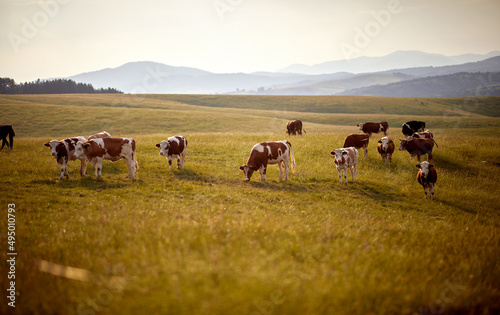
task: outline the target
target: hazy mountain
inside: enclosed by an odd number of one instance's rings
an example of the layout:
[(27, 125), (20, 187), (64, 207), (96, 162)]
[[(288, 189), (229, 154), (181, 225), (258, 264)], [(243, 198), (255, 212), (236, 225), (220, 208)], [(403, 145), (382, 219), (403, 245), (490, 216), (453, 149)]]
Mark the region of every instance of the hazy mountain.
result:
[[(493, 72), (500, 71), (500, 56), (481, 61), (441, 67), (429, 66), (433, 62), (447, 63), (450, 57), (458, 60), (467, 60), (476, 59), (480, 55), (465, 55), (449, 57), (412, 51), (413, 52), (399, 52), (383, 57), (363, 57), (351, 62), (351, 70), (363, 70), (361, 74), (356, 74), (343, 71), (335, 71), (331, 73), (313, 75), (309, 74), (274, 72), (236, 73), (218, 74), (194, 68), (184, 67), (176, 67), (154, 62), (136, 62), (128, 63), (116, 68), (109, 68), (77, 75), (66, 78), (78, 82), (91, 84), (96, 88), (105, 88), (112, 87), (127, 93), (174, 94), (212, 94), (216, 93), (249, 94), (311, 95), (330, 95), (361, 88), (400, 82), (411, 79), (462, 72)], [(416, 67), (392, 70), (401, 64), (425, 64), (425, 67)], [(381, 69), (381, 72), (371, 72), (367, 70), (376, 68)], [(403, 60), (416, 60), (413, 63)]]
[(476, 96), (500, 96), (500, 72), (472, 73), (467, 73), (463, 72), (452, 74), (421, 78), (379, 86), (372, 86), (349, 90), (339, 94), (346, 95), (383, 96), (406, 97), (447, 97)]
[(331, 61), (310, 66), (301, 64), (297, 64), (278, 70), (278, 72), (291, 73), (318, 74), (339, 72), (366, 73), (377, 72), (395, 69), (413, 68), (420, 67), (437, 67), (460, 64), (463, 63), (480, 61), (492, 57), (500, 55), (500, 51), (495, 51), (484, 55), (474, 54), (468, 54), (456, 56), (447, 56), (439, 54), (432, 54), (419, 51), (396, 51), (395, 53), (380, 57), (361, 57), (349, 60), (339, 60)]

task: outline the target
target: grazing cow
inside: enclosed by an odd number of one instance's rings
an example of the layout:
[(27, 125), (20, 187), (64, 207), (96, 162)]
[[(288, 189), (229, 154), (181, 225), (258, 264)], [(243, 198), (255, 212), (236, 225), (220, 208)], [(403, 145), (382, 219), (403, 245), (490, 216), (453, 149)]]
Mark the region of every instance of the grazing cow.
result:
[(61, 171), (60, 180), (63, 180), (65, 175), (68, 180), (69, 178), (69, 174), (67, 168), (67, 162), (76, 160), (80, 159), (81, 163), (80, 172), (81, 176), (85, 176), (87, 163), (85, 158), (78, 157), (75, 153), (75, 149), (78, 142), (83, 142), (87, 141), (84, 137), (78, 136), (80, 137), (68, 138), (60, 141), (56, 140), (53, 140), (44, 144), (44, 146), (51, 148), (51, 155), (55, 157), (58, 164), (61, 164)]
[(358, 157), (358, 150), (353, 147), (346, 148), (338, 149), (331, 152), (335, 159), (336, 168), (339, 176), (340, 184), (342, 184), (342, 171), (344, 171), (345, 184), (347, 185), (347, 170), (350, 168), (352, 179), (356, 184), (357, 169)]
[(425, 122), (421, 121), (410, 121), (403, 124), (402, 125), (402, 133), (407, 137), (409, 137), (413, 135), (414, 133), (419, 132), (423, 132), (425, 129)]
[(285, 174), (285, 181), (288, 181), (289, 165), (289, 161), (291, 160), (292, 173), (295, 169), (295, 161), (291, 143), (285, 140), (284, 141), (268, 142), (259, 143), (253, 146), (247, 163), (239, 168), (239, 169), (243, 171), (245, 175), (245, 181), (249, 181), (253, 173), (259, 169), (261, 176), (261, 181), (266, 183), (266, 173), (268, 164), (278, 164), (280, 173), (279, 178), (281, 182), (283, 175), (283, 170)]
[[(0, 149), (0, 152), (4, 147), (6, 143), (10, 151), (11, 151), (13, 147), (13, 138), (15, 135), (12, 125), (0, 125), (0, 139), (2, 139), (2, 145)], [(7, 136), (9, 137), (9, 141), (7, 140)]]
[(101, 132), (100, 132), (96, 134), (89, 136), (87, 140), (97, 139), (98, 138), (110, 138), (111, 136), (108, 132), (104, 131), (103, 131)]
[(426, 200), (428, 197), (428, 189), (429, 191), (431, 199), (434, 199), (434, 185), (437, 180), (437, 173), (433, 165), (426, 161), (416, 165), (416, 167), (420, 169), (417, 175), (417, 180), (423, 187), (425, 194)]
[(415, 154), (420, 162), (420, 156), (427, 154), (428, 156), (428, 160), (431, 161), (432, 159), (432, 151), (435, 143), (438, 148), (440, 147), (437, 144), (433, 139), (425, 138), (417, 138), (413, 139), (405, 140), (400, 139), (401, 143), (399, 149), (400, 150), (407, 150), (410, 154), (412, 159)]
[(138, 165), (136, 157), (136, 147), (135, 140), (131, 138), (98, 138), (87, 141), (79, 141), (76, 146), (75, 151), (77, 158), (89, 160), (93, 164), (95, 177), (102, 178), (102, 166), (103, 160), (110, 160), (114, 162), (122, 159), (126, 160), (129, 172), (129, 178), (134, 179), (135, 172), (138, 170)]
[(367, 149), (369, 142), (369, 137), (371, 137), (367, 134), (353, 134), (348, 136), (347, 136), (343, 145), (343, 148), (354, 147), (357, 149), (363, 148), (364, 155), (363, 156), (363, 161), (367, 154), (368, 154)]
[(358, 124), (359, 130), (361, 130), (365, 133), (371, 136), (372, 133), (378, 133), (383, 132), (386, 137), (389, 127), (388, 123), (385, 121), (382, 122), (376, 122), (378, 123), (370, 122), (362, 123)]
[(160, 148), (160, 155), (165, 156), (168, 160), (169, 164), (169, 168), (172, 169), (172, 161), (177, 158), (177, 169), (184, 169), (184, 167), (187, 145), (187, 140), (182, 136), (174, 136), (170, 137), (166, 140), (161, 141), (159, 144), (156, 144), (156, 147)]
[(301, 135), (303, 130), (305, 134), (306, 133), (305, 129), (303, 129), (302, 125), (303, 125), (301, 121), (300, 120), (297, 120), (293, 121), (289, 121), (287, 125), (287, 134), (290, 135), (296, 135), (297, 132), (300, 136)]
[(387, 158), (391, 164), (392, 160), (392, 155), (394, 151), (395, 147), (394, 142), (388, 137), (384, 137), (379, 140), (378, 139), (378, 144), (377, 148), (379, 153), (381, 154), (384, 164), (386, 160)]
[(427, 130), (426, 131), (420, 132), (416, 132), (411, 135), (411, 138), (426, 138), (433, 139), (433, 135), (431, 131)]

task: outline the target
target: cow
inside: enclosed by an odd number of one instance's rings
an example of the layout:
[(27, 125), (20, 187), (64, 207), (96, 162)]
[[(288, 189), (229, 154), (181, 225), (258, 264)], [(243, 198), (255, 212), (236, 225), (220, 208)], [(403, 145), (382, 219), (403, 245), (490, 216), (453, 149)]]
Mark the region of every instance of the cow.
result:
[(69, 180), (69, 174), (67, 169), (67, 165), (68, 161), (73, 161), (78, 159), (81, 161), (80, 172), (81, 176), (84, 177), (86, 172), (86, 167), (87, 163), (85, 158), (78, 157), (75, 153), (75, 149), (78, 142), (84, 142), (88, 140), (83, 137), (79, 136), (80, 137), (68, 138), (60, 141), (54, 140), (44, 143), (44, 146), (51, 148), (51, 155), (55, 157), (58, 164), (61, 164), (61, 171), (60, 180), (62, 181), (65, 177)]
[(130, 138), (99, 138), (86, 141), (80, 141), (76, 144), (75, 151), (75, 156), (80, 159), (85, 159), (90, 162), (91, 162), (94, 167), (94, 174), (96, 178), (102, 178), (102, 166), (103, 160), (109, 160), (113, 162), (123, 159), (126, 160), (129, 172), (128, 176), (133, 180), (136, 172), (138, 169), (138, 163), (136, 157), (136, 144), (134, 139)]
[(302, 136), (302, 132), (303, 130), (305, 134), (306, 133), (305, 129), (303, 129), (302, 125), (303, 125), (301, 121), (300, 120), (297, 120), (293, 121), (289, 121), (287, 125), (287, 132), (285, 132), (289, 135), (296, 135), (297, 133)]
[(342, 171), (344, 171), (345, 184), (347, 185), (347, 170), (349, 169), (351, 172), (352, 180), (356, 183), (357, 172), (358, 154), (358, 150), (354, 147), (345, 148), (337, 149), (331, 152), (331, 155), (333, 155), (335, 160), (334, 160), (338, 174), (341, 185), (342, 183)]
[(409, 137), (413, 135), (414, 133), (419, 132), (423, 132), (425, 129), (425, 122), (421, 121), (409, 121), (403, 124), (402, 125), (402, 132), (404, 136)]
[(381, 122), (377, 122), (377, 123), (372, 122), (360, 123), (356, 126), (365, 133), (371, 136), (372, 133), (378, 133), (383, 132), (385, 137), (387, 134), (389, 127), (388, 123), (385, 121)]
[[(13, 147), (13, 138), (15, 135), (15, 133), (12, 125), (0, 125), (0, 138), (2, 141), (2, 145), (0, 149), (0, 152), (4, 147), (6, 143), (9, 150), (10, 151), (11, 151)], [(7, 140), (7, 135), (9, 138), (9, 140)]]
[(160, 150), (159, 155), (164, 156), (168, 159), (169, 164), (169, 168), (172, 169), (172, 161), (177, 158), (177, 169), (184, 169), (184, 167), (187, 145), (187, 140), (182, 136), (172, 136), (167, 139), (162, 141), (155, 146), (161, 149)]
[(90, 140), (100, 138), (109, 138), (112, 136), (108, 133), (109, 132), (104, 131), (100, 132), (96, 134), (92, 135), (87, 138), (87, 140)]
[(416, 132), (411, 135), (411, 138), (428, 138), (433, 139), (433, 135), (431, 131), (427, 130), (426, 131), (420, 132)]
[(392, 160), (392, 155), (394, 151), (395, 147), (394, 142), (388, 137), (384, 137), (380, 139), (379, 138), (377, 148), (384, 162), (384, 164), (387, 158), (391, 164)]
[(285, 181), (288, 181), (289, 167), (289, 161), (291, 161), (291, 168), (294, 173), (296, 164), (291, 143), (285, 140), (281, 141), (264, 142), (256, 144), (252, 147), (249, 158), (246, 164), (239, 167), (239, 169), (243, 171), (245, 175), (245, 181), (249, 181), (253, 173), (259, 169), (261, 176), (261, 181), (266, 183), (266, 173), (268, 164), (278, 164), (280, 173), (279, 178), (281, 182), (283, 175), (283, 171), (285, 174)]
[(368, 154), (367, 149), (368, 145), (370, 136), (367, 134), (352, 134), (348, 136), (347, 136), (344, 142), (343, 147), (343, 148), (354, 147), (357, 149), (363, 148), (363, 161)]
[(426, 199), (430, 198), (428, 197), (428, 190), (431, 199), (434, 199), (434, 185), (437, 180), (437, 173), (433, 165), (426, 161), (416, 164), (416, 166), (419, 170), (417, 175), (417, 179), (418, 183), (422, 185), (424, 190)]
[(432, 160), (432, 151), (435, 143), (438, 148), (440, 147), (437, 144), (433, 139), (425, 138), (417, 138), (413, 139), (405, 140), (400, 139), (401, 143), (399, 149), (400, 151), (407, 150), (410, 154), (412, 160), (415, 154), (420, 162), (420, 156), (427, 154), (428, 158), (428, 162)]

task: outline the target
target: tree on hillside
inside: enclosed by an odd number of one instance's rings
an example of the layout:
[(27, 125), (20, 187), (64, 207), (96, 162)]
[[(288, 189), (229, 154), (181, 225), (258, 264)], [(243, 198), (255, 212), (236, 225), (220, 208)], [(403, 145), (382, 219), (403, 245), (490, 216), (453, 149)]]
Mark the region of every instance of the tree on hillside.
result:
[(124, 93), (113, 88), (102, 89), (104, 88), (96, 89), (90, 84), (82, 83), (77, 83), (72, 80), (65, 79), (45, 80), (43, 81), (39, 79), (35, 81), (16, 84), (14, 80), (9, 78), (0, 78), (0, 94), (60, 94), (83, 93)]

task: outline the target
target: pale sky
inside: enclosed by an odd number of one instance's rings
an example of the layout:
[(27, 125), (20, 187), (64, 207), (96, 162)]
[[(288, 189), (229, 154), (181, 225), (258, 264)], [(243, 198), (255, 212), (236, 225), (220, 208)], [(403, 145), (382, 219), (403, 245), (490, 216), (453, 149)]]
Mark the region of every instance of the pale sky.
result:
[(398, 50), (417, 50), (448, 55), (471, 53), (483, 54), (500, 49), (500, 0), (237, 0), (0, 0), (0, 77), (10, 77), (19, 82), (56, 77), (64, 77), (105, 68), (113, 68), (132, 61), (153, 61), (175, 66), (193, 67), (218, 73), (274, 71), (296, 63), (311, 65), (328, 61), (365, 56), (382, 56)]

